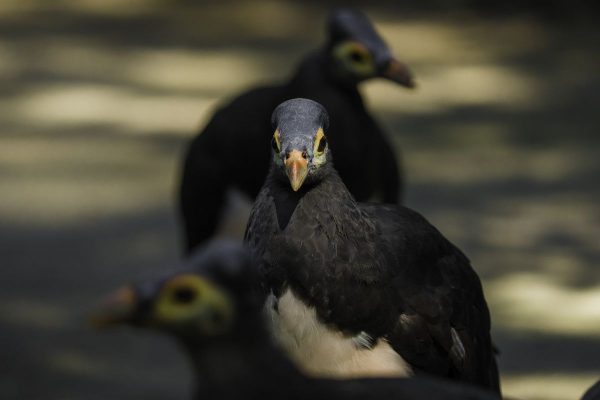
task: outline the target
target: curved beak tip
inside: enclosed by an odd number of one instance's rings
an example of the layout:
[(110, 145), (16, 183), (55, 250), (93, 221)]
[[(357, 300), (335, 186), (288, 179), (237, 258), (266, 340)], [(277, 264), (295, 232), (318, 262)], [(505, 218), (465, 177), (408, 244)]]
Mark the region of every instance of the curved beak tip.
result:
[(416, 88), (416, 84), (414, 80), (413, 76), (411, 72), (407, 66), (399, 61), (393, 58), (390, 61), (387, 67), (384, 71), (382, 75), (383, 77), (391, 80), (407, 88), (412, 89)]
[(289, 169), (287, 174), (293, 191), (298, 191), (302, 185), (306, 177), (306, 168), (299, 167), (295, 165), (290, 169)]
[(308, 163), (306, 159), (302, 156), (300, 151), (295, 150), (290, 153), (288, 158), (285, 162), (286, 173), (290, 182), (293, 191), (298, 191), (302, 185), (308, 173)]
[(291, 185), (294, 192), (297, 192), (301, 186), (301, 184), (296, 182), (292, 182), (292, 185)]
[(90, 315), (88, 319), (88, 324), (95, 329), (101, 329), (127, 323), (131, 321), (136, 310), (136, 296), (134, 290), (130, 287), (123, 287), (107, 297), (99, 308)]
[(409, 89), (416, 89), (418, 86), (416, 82), (411, 78), (404, 86)]

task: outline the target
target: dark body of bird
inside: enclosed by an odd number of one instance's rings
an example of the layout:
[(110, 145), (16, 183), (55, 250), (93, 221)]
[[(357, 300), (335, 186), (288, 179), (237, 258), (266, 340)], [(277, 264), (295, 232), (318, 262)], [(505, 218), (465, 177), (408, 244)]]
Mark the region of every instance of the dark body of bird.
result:
[[(344, 9), (333, 12), (329, 22), (329, 39), (325, 46), (304, 58), (290, 80), (282, 85), (258, 88), (244, 93), (216, 112), (201, 133), (191, 141), (185, 158), (180, 185), (179, 206), (186, 237), (186, 247), (188, 251), (214, 234), (218, 226), (228, 190), (234, 187), (254, 199), (259, 192), (269, 167), (270, 114), (278, 104), (290, 98), (301, 97), (313, 99), (326, 106), (333, 118), (330, 134), (331, 143), (338, 151), (337, 166), (339, 173), (353, 195), (360, 200), (372, 199), (397, 204), (402, 187), (398, 161), (387, 138), (365, 107), (357, 86), (362, 81), (376, 77), (383, 77), (408, 87), (413, 87), (411, 75), (406, 67), (393, 58), (388, 48), (365, 16), (358, 12)], [(358, 168), (355, 161), (359, 155), (369, 167)]]
[[(295, 99), (281, 104), (273, 114), (273, 127), (276, 131), (272, 167), (252, 210), (246, 233), (246, 243), (261, 261), (264, 288), (271, 294), (265, 306), (272, 319), (274, 334), (295, 360), (310, 374), (337, 376), (407, 375), (423, 372), (481, 386), (499, 391), (499, 379), (490, 333), (490, 317), (479, 279), (466, 256), (418, 213), (402, 206), (357, 203), (333, 167), (331, 151), (322, 143), (327, 125), (327, 113), (320, 105), (305, 99)], [(390, 357), (389, 346), (400, 358)], [(326, 353), (324, 359), (313, 356)]]
[(582, 400), (600, 400), (600, 380), (599, 380), (588, 389), (586, 391), (583, 395), (581, 399)]
[(475, 388), (430, 378), (414, 379), (368, 379), (346, 380), (312, 379), (302, 374), (273, 343), (264, 323), (261, 298), (256, 288), (256, 266), (240, 243), (219, 241), (197, 250), (184, 264), (161, 278), (122, 288), (112, 302), (95, 317), (102, 325), (127, 324), (163, 331), (178, 339), (194, 367), (195, 399), (233, 400), (242, 399), (295, 399), (318, 400), (322, 399), (405, 400), (435, 399), (440, 400), (496, 400), (496, 395)]

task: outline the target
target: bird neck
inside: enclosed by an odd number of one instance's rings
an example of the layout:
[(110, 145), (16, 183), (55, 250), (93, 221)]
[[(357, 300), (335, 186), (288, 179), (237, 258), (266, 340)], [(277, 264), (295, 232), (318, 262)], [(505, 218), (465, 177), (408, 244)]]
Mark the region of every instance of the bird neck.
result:
[[(309, 212), (309, 216), (311, 210), (329, 212), (330, 206), (334, 206), (338, 212), (351, 212), (357, 210), (359, 206), (330, 162), (329, 162), (321, 167), (317, 177), (306, 180), (303, 186), (296, 192), (292, 191), (287, 179), (276, 166), (272, 166), (268, 179), (268, 184), (275, 206), (280, 230), (284, 231), (299, 206)], [(343, 227), (335, 227), (335, 229), (343, 229)]]
[(329, 47), (327, 46), (308, 54), (302, 61), (291, 82), (292, 87), (296, 89), (296, 92), (307, 93), (311, 91), (315, 91), (315, 93), (322, 93), (328, 90), (332, 90), (338, 92), (342, 92), (346, 98), (355, 100), (362, 104), (362, 98), (358, 90), (358, 81), (341, 74)]
[(258, 394), (271, 394), (283, 398), (289, 389), (289, 385), (301, 385), (305, 379), (296, 369), (275, 347), (270, 341), (268, 332), (262, 332), (262, 338), (252, 338), (226, 337), (201, 346), (194, 343), (184, 343), (191, 357), (197, 379), (196, 395), (198, 399), (214, 398), (235, 399), (257, 398)]

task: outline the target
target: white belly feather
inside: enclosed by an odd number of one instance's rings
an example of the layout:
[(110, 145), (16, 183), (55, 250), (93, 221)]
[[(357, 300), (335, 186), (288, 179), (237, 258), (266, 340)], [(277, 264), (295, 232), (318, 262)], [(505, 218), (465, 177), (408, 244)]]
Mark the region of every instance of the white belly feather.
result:
[[(386, 341), (380, 339), (372, 349), (357, 346), (352, 337), (344, 335), (340, 332), (335, 331), (318, 321), (315, 309), (307, 306), (288, 289), (278, 300), (271, 294), (265, 305), (267, 319), (276, 342), (283, 348), (300, 369), (308, 375), (333, 378), (380, 377), (404, 377), (412, 375), (412, 369), (400, 355), (394, 351)], [(277, 311), (272, 307), (277, 301)]]

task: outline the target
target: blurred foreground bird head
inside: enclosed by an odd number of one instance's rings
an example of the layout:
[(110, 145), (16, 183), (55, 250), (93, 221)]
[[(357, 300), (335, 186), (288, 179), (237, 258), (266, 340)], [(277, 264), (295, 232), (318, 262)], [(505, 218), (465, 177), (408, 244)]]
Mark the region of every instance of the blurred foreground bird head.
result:
[(334, 10), (329, 17), (328, 23), (329, 39), (328, 48), (335, 65), (334, 72), (343, 79), (355, 82), (359, 82), (376, 77), (386, 78), (411, 89), (415, 86), (412, 75), (408, 67), (393, 57), (389, 48), (385, 42), (379, 35), (367, 17), (358, 10), (343, 8)]
[(331, 163), (331, 156), (325, 131), (328, 127), (329, 121), (328, 113), (322, 105), (309, 99), (297, 98), (282, 102), (273, 112), (271, 120), (274, 131), (271, 143), (273, 152), (273, 160), (276, 169), (280, 172), (279, 176), (288, 179), (293, 191), (298, 191), (303, 185), (318, 182), (326, 174)]
[(237, 326), (244, 317), (248, 308), (257, 307), (259, 303), (254, 299), (252, 264), (248, 254), (241, 244), (227, 241), (218, 241), (210, 244), (192, 255), (182, 267), (163, 277), (137, 284), (128, 285), (116, 291), (91, 318), (92, 324), (99, 328), (117, 325), (129, 325), (159, 330), (172, 334), (182, 339), (192, 338), (196, 341), (234, 334), (239, 331)]

